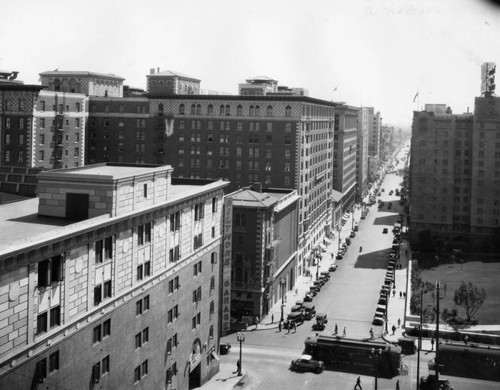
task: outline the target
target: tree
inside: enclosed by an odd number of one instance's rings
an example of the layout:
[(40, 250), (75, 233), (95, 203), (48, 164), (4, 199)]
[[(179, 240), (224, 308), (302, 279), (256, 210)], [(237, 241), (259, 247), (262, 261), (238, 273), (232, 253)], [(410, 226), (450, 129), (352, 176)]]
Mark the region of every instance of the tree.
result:
[(486, 297), (486, 293), (484, 288), (479, 289), (469, 281), (467, 284), (463, 280), (460, 286), (455, 290), (454, 297), (454, 301), (456, 305), (461, 306), (465, 310), (466, 318), (467, 322), (472, 322), (475, 315), (484, 302)]

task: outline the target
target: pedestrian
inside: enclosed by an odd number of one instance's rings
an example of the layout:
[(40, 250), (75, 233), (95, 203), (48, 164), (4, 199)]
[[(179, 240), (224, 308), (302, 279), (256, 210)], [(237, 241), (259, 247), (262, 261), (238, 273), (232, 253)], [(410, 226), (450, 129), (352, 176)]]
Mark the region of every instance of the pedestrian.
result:
[(287, 334), (291, 333), (290, 332), (291, 326), (292, 326), (291, 322), (287, 321), (287, 330), (288, 328)]
[(434, 341), (435, 343), (434, 338), (432, 338), (431, 341), (431, 351), (435, 350), (434, 349)]
[(346, 328), (344, 325), (343, 332), (343, 337), (346, 337)]
[(400, 294), (400, 298), (402, 298), (402, 292), (400, 290), (399, 296)]
[(338, 333), (338, 326), (336, 322), (335, 324), (335, 328), (334, 328), (336, 336)]
[(406, 248), (405, 253), (407, 256), (408, 254), (408, 250)]
[(372, 327), (369, 332), (370, 334), (370, 338), (373, 339), (374, 339), (374, 333)]
[(333, 261), (334, 255), (334, 253), (331, 253), (331, 258)]
[(255, 329), (259, 328), (258, 327), (259, 322), (259, 318), (257, 315), (255, 318), (255, 322), (256, 324)]
[(403, 292), (403, 298), (406, 298), (406, 292)]
[(466, 334), (464, 337), (464, 342), (467, 346), (469, 338)]
[(241, 362), (239, 358), (237, 361), (237, 373), (240, 374), (241, 372)]
[(278, 326), (278, 331), (281, 332), (282, 327), (281, 322), (282, 321), (279, 321)]
[(399, 328), (401, 324), (401, 320), (399, 317), (398, 319), (398, 328)]
[(395, 325), (392, 326), (393, 336), (395, 333), (396, 329), (397, 329)]
[(397, 290), (393, 289), (392, 294), (393, 297), (395, 297), (396, 293), (396, 291)]
[(397, 380), (396, 385), (396, 390), (400, 390), (399, 380)]
[(294, 333), (296, 333), (297, 327), (296, 323), (294, 321), (293, 325), (294, 329)]
[(272, 314), (271, 317), (271, 324), (275, 323), (274, 322), (274, 314)]
[(361, 382), (360, 377), (358, 377), (355, 385), (354, 390), (362, 390)]

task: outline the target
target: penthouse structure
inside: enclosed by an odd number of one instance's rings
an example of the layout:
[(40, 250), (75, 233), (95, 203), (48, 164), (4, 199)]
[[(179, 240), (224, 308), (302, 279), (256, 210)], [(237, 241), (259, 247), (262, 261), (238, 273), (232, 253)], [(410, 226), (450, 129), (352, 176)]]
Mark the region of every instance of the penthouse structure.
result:
[(220, 268), (218, 262), (221, 244), (223, 193), (226, 182), (172, 180), (171, 166), (100, 164), (70, 169), (46, 171), (39, 174), (39, 197), (0, 206), (0, 333), (0, 388), (18, 389), (33, 388), (167, 388), (186, 389), (200, 386), (218, 371), (219, 295)]
[(453, 115), (450, 110), (445, 114), (423, 111), (414, 113), (413, 120), (411, 148), (410, 183), (411, 196), (410, 201), (411, 216), (410, 229), (410, 240), (425, 246), (425, 242), (419, 234), (427, 231), (427, 238), (434, 238), (434, 247), (441, 248), (439, 242), (447, 241), (457, 247), (462, 243), (468, 243), (469, 248), (491, 251), (495, 241), (494, 237), (500, 225), (500, 97), (476, 97), (474, 114)]

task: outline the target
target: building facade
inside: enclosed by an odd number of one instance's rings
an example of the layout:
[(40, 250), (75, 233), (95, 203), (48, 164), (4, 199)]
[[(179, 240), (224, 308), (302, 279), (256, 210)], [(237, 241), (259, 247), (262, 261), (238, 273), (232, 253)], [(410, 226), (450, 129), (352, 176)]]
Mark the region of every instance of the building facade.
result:
[(43, 72), (39, 74), (41, 83), (46, 89), (50, 91), (82, 94), (88, 96), (123, 97), (123, 82), (125, 79), (117, 75), (83, 71), (61, 71), (57, 70)]
[(490, 250), (500, 226), (500, 98), (494, 97), (475, 98), (475, 114), (436, 114), (432, 112), (414, 112), (411, 147), (410, 184), (411, 195), (410, 202), (411, 210), (410, 239), (423, 245), (421, 233), (425, 230), (433, 241), (434, 248), (441, 249), (443, 245), (452, 244), (456, 247), (466, 243), (477, 250)]
[(297, 237), (298, 205), (299, 197), (295, 190), (275, 192), (258, 192), (247, 189), (242, 189), (226, 196), (232, 200), (233, 223), (232, 228), (231, 305), (231, 313), (233, 317), (240, 319), (244, 316), (256, 317), (261, 318), (269, 313), (270, 307), (282, 300), (287, 291), (291, 290), (295, 284), (297, 269)]
[(10, 72), (0, 71), (0, 165), (12, 167), (32, 167), (32, 153), (31, 153), (33, 142), (33, 112), (37, 96), (44, 87), (37, 85), (27, 85), (17, 79), (18, 72)]
[(357, 127), (357, 137), (356, 162), (356, 178), (358, 189), (358, 194), (361, 196), (365, 196), (368, 190), (369, 181), (368, 138), (369, 137), (368, 130), (368, 113), (366, 107), (360, 107), (358, 112)]
[(42, 172), (39, 176), (39, 198), (0, 206), (1, 223), (0, 260), (0, 332), (5, 336), (0, 339), (0, 388), (18, 389), (55, 388), (108, 388), (133, 389), (167, 388), (186, 389), (200, 386), (218, 371), (219, 295), (220, 268), (217, 261), (220, 254), (223, 193), (226, 183), (212, 181), (184, 183), (171, 181), (172, 167), (102, 164), (86, 167)]

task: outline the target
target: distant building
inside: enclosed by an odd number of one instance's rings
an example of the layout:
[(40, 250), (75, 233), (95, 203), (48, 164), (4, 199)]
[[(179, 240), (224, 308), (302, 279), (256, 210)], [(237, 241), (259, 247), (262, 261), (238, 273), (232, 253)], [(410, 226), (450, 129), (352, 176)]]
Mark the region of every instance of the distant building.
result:
[(295, 190), (291, 190), (258, 192), (247, 189), (241, 189), (226, 196), (232, 200), (232, 218), (233, 222), (231, 239), (232, 243), (231, 290), (231, 312), (234, 317), (248, 316), (261, 318), (269, 313), (271, 307), (282, 300), (283, 295), (295, 285), (298, 261), (297, 251), (298, 225), (298, 202), (300, 198)]
[(428, 112), (432, 112), (436, 114), (446, 114), (446, 110), (447, 108), (446, 104), (425, 104), (424, 109), (424, 111)]
[[(500, 125), (500, 97), (477, 97), (475, 101), (475, 110), (473, 115), (437, 114), (425, 111), (414, 113), (411, 146), (410, 185), (411, 194), (410, 201), (411, 216), (410, 229), (410, 240), (424, 246), (426, 241), (441, 250), (443, 244), (449, 247), (466, 245), (470, 248), (490, 251), (500, 227)], [(425, 239), (420, 235), (427, 232)]]
[(147, 92), (151, 95), (200, 95), (200, 80), (184, 74), (167, 70), (168, 71), (160, 71), (160, 68), (155, 69), (151, 67), (150, 74), (146, 76), (147, 80)]
[(4, 335), (0, 340), (0, 389), (54, 388), (75, 389), (90, 388), (151, 389), (165, 388), (188, 389), (200, 386), (218, 371), (219, 293), (220, 268), (217, 261), (220, 256), (224, 183), (219, 181), (176, 181), (171, 179), (172, 168), (168, 166), (102, 164), (65, 170), (43, 171), (39, 178), (39, 197), (15, 203), (0, 205), (0, 292), (0, 333)]
[(239, 95), (264, 96), (270, 93), (276, 93), (279, 89), (278, 85), (278, 81), (270, 78), (266, 76), (257, 76), (246, 80), (246, 83), (239, 84)]
[(357, 125), (359, 108), (345, 105), (338, 105), (335, 110), (334, 137), (333, 170), (333, 189), (343, 194), (342, 201), (342, 208), (345, 209), (351, 206), (356, 200), (358, 194), (357, 181), (357, 154), (358, 132)]
[(37, 141), (32, 139), (33, 129), (33, 111), (37, 97), (43, 87), (39, 85), (28, 85), (17, 79), (18, 72), (0, 71), (0, 166), (17, 167), (23, 167), (28, 168), (32, 167), (34, 157), (32, 153), (32, 144)]
[(357, 137), (356, 160), (356, 180), (358, 188), (358, 195), (363, 196), (368, 192), (369, 178), (368, 141), (369, 141), (368, 124), (368, 111), (366, 107), (360, 107), (358, 111), (357, 128)]

